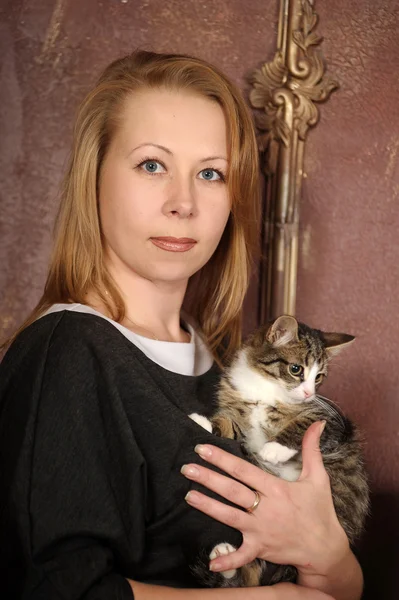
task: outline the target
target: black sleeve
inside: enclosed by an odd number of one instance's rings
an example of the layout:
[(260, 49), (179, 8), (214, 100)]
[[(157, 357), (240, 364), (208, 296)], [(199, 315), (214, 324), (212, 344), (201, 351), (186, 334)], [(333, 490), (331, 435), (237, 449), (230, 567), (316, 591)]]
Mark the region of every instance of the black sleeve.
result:
[[(145, 503), (145, 462), (137, 446), (118, 393), (117, 381), (113, 381), (112, 363), (104, 365), (97, 357), (89, 342), (73, 331), (53, 336), (47, 348), (40, 379), (32, 387), (32, 399), (13, 485), (13, 506), (25, 563), (23, 600), (132, 600), (133, 594), (125, 576), (141, 561), (144, 544)], [(21, 402), (20, 391), (27, 392), (26, 379), (31, 374), (24, 372), (25, 383), (20, 389), (17, 380), (9, 388), (13, 393), (9, 406)]]

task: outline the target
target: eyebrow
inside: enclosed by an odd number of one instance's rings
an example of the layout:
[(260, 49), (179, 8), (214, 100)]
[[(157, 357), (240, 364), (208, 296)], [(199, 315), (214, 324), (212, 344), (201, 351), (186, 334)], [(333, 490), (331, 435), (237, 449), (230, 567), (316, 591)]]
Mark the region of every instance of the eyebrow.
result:
[[(129, 152), (129, 155), (135, 151), (139, 149), (144, 146), (152, 146), (162, 150), (168, 154), (173, 156), (173, 152), (165, 146), (149, 142), (150, 143), (143, 143), (139, 145), (133, 149)], [(223, 156), (210, 156), (200, 160), (199, 162), (205, 162), (218, 159), (224, 160), (224, 161), (228, 162), (227, 158)]]

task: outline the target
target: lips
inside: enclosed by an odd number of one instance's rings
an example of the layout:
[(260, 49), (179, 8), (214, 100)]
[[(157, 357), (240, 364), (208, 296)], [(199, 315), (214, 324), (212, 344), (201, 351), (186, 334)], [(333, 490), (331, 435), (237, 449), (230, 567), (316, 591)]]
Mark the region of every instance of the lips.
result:
[(197, 241), (191, 238), (185, 238), (163, 237), (153, 237), (155, 238), (150, 238), (151, 242), (156, 246), (164, 250), (172, 252), (185, 252), (194, 247)]

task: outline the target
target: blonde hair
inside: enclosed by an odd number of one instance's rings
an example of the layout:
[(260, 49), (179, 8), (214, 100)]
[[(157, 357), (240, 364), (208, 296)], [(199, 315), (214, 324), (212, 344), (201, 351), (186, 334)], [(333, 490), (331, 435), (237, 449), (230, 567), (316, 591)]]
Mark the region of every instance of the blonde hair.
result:
[(84, 303), (88, 291), (95, 293), (115, 321), (121, 322), (125, 315), (125, 308), (120, 291), (107, 270), (104, 257), (98, 207), (98, 185), (102, 163), (112, 138), (119, 124), (121, 108), (127, 96), (141, 89), (167, 89), (192, 91), (217, 102), (222, 108), (226, 119), (229, 151), (228, 183), (231, 202), (231, 214), (217, 250), (205, 266), (190, 280), (185, 303), (219, 363), (229, 358), (241, 343), (242, 305), (249, 281), (252, 262), (258, 247), (259, 207), (258, 153), (251, 115), (238, 89), (215, 67), (202, 60), (188, 56), (137, 51), (108, 65), (93, 89), (82, 102), (77, 117), (72, 151), (61, 191), (61, 201), (56, 223), (55, 242), (43, 295), (32, 313), (8, 343), (49, 308), (54, 303)]

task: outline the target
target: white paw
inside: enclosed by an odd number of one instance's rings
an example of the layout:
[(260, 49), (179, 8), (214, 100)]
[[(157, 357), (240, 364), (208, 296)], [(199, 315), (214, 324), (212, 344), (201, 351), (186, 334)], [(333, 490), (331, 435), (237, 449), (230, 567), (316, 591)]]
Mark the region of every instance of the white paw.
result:
[[(229, 554), (236, 551), (235, 547), (228, 543), (220, 543), (214, 547), (209, 556), (210, 560), (212, 560), (220, 556)], [(226, 579), (230, 579), (235, 576), (236, 572), (236, 568), (231, 570), (220, 572)]]
[(291, 449), (276, 442), (267, 442), (260, 451), (259, 454), (262, 459), (274, 465), (281, 462), (285, 462), (294, 456), (298, 451)]
[(212, 433), (212, 425), (210, 421), (205, 417), (196, 413), (193, 413), (188, 416), (199, 425), (205, 429), (209, 432)]

